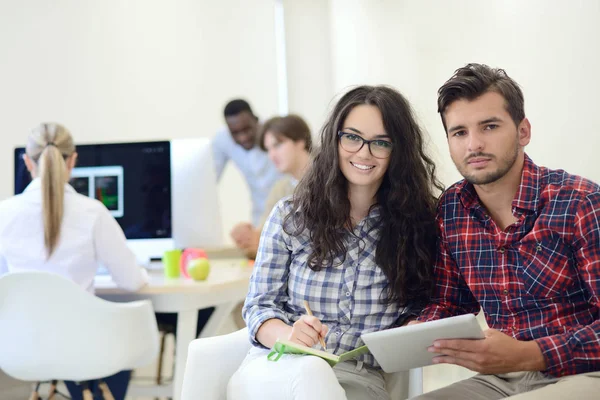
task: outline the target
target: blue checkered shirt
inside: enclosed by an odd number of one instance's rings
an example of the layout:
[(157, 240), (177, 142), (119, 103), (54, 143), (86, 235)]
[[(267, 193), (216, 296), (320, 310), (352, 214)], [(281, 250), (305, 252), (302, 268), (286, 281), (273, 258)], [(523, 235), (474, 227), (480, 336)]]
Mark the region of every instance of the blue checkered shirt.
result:
[[(381, 301), (388, 279), (375, 262), (375, 253), (380, 231), (376, 226), (380, 213), (376, 206), (353, 230), (354, 235), (348, 231), (344, 239), (347, 250), (344, 262), (339, 265), (341, 257), (336, 258), (333, 265), (317, 272), (307, 267), (307, 260), (312, 248), (308, 231), (296, 236), (288, 235), (283, 228), (284, 219), (290, 212), (292, 207), (289, 199), (284, 199), (274, 208), (262, 231), (258, 252), (243, 311), (243, 315), (249, 329), (250, 338), (254, 346), (263, 347), (256, 339), (257, 330), (266, 320), (277, 318), (292, 326), (305, 312), (302, 301), (307, 300), (315, 316), (330, 329), (325, 338), (328, 350), (339, 355), (363, 345), (361, 334), (395, 327), (404, 309)], [(370, 352), (356, 359), (370, 366), (379, 367)], [(293, 224), (293, 217), (286, 224)]]

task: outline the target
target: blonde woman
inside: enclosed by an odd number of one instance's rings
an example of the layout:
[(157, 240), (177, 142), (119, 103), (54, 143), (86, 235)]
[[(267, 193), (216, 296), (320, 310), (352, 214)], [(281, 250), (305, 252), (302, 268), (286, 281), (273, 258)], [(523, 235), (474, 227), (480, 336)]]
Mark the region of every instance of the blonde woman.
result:
[[(108, 269), (117, 285), (127, 290), (136, 291), (147, 283), (147, 273), (137, 265), (135, 256), (127, 246), (123, 231), (107, 209), (101, 202), (79, 194), (68, 184), (70, 174), (76, 163), (77, 155), (71, 134), (65, 127), (55, 123), (44, 123), (33, 129), (28, 139), (24, 160), (33, 180), (21, 194), (0, 202), (0, 275), (8, 272), (26, 270), (40, 270), (52, 272), (67, 277), (93, 294), (93, 283), (97, 268), (101, 263)], [(117, 399), (125, 397), (130, 371), (125, 371), (105, 380)], [(73, 399), (80, 398), (80, 390), (73, 384), (68, 384)]]

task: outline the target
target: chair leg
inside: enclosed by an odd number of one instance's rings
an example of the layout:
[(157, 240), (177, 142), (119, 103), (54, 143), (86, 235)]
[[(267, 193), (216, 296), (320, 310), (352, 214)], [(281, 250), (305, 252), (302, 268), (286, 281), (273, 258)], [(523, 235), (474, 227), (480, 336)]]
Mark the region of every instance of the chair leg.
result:
[(90, 389), (90, 385), (89, 382), (86, 381), (81, 383), (82, 389), (82, 394), (83, 400), (94, 400), (93, 397), (94, 397)]
[(83, 400), (94, 400), (93, 397), (91, 390), (88, 388), (89, 389), (84, 389), (82, 393), (83, 396)]
[(115, 400), (108, 386), (104, 381), (100, 381), (98, 385), (99, 388), (102, 394), (103, 399), (106, 400)]
[(48, 400), (54, 400), (56, 392), (56, 390), (57, 380), (52, 380), (50, 386), (48, 396)]
[(157, 369), (156, 382), (157, 385), (160, 385), (162, 382), (162, 371), (163, 361), (164, 351), (166, 336), (166, 332), (162, 331), (161, 334), (160, 350), (159, 353)]
[(30, 396), (29, 400), (39, 400), (39, 389), (41, 382), (36, 382), (35, 387)]

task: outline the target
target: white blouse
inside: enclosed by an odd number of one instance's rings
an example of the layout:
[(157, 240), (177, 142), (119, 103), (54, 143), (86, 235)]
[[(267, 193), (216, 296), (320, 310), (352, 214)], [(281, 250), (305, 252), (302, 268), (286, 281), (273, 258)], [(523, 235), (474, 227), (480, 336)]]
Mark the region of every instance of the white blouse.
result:
[(136, 257), (127, 246), (123, 231), (111, 214), (101, 202), (79, 194), (69, 185), (65, 184), (64, 212), (58, 244), (52, 256), (48, 259), (45, 247), (42, 208), (41, 179), (33, 180), (21, 194), (0, 202), (0, 275), (10, 271), (38, 270), (52, 272), (67, 277), (88, 291), (93, 293), (94, 276), (100, 264), (106, 267), (119, 287), (132, 291), (138, 290), (148, 282), (147, 272), (137, 264)]

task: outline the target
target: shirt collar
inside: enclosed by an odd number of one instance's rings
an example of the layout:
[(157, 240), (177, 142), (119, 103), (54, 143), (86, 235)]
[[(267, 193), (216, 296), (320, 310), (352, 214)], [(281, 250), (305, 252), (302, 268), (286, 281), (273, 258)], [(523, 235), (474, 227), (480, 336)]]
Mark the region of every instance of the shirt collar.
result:
[[(512, 206), (517, 208), (534, 211), (536, 210), (539, 203), (540, 181), (540, 168), (525, 154), (521, 180), (514, 199), (513, 198)], [(480, 203), (474, 186), (465, 180), (458, 185), (458, 196), (464, 208), (471, 209)]]
[(517, 208), (534, 211), (537, 210), (539, 202), (541, 172), (539, 167), (525, 154), (525, 158), (521, 181), (512, 205)]
[[(24, 190), (24, 192), (27, 192), (41, 190), (41, 178), (34, 178), (30, 183)], [(65, 186), (65, 191), (68, 192), (73, 193), (77, 192), (75, 190), (70, 184), (66, 183)]]
[(381, 206), (376, 203), (370, 210), (367, 216), (361, 221), (359, 223), (356, 227), (361, 227), (366, 230), (370, 230), (373, 228), (378, 226), (380, 221), (381, 215)]
[(367, 217), (367, 219), (378, 218), (380, 217), (381, 213), (381, 207), (378, 203), (371, 208)]

